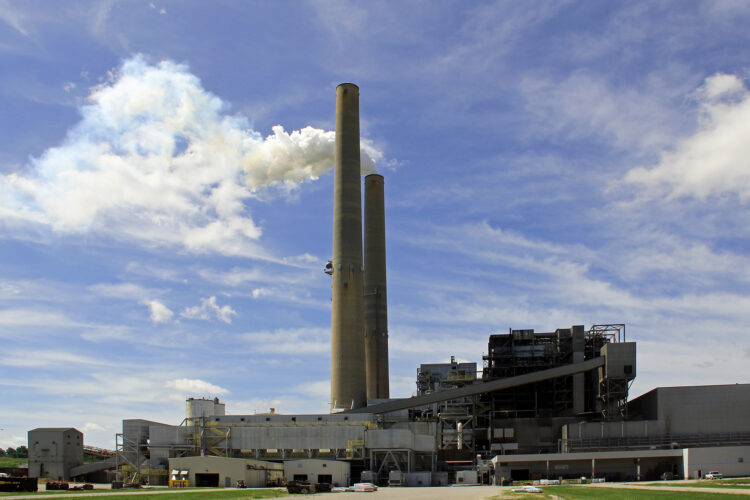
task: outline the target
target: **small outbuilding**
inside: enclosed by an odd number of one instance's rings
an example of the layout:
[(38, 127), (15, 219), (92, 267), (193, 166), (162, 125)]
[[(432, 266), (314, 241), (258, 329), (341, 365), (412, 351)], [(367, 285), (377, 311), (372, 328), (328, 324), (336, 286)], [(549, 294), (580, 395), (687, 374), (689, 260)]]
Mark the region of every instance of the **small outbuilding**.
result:
[(75, 428), (38, 428), (28, 431), (29, 477), (42, 478), (48, 478), (56, 480), (70, 480), (70, 469), (83, 464), (83, 434)]
[(247, 487), (264, 487), (271, 484), (276, 485), (281, 483), (284, 473), (283, 464), (252, 459), (209, 456), (195, 456), (191, 457), (169, 458), (170, 484), (176, 484), (180, 486), (199, 487), (235, 487), (238, 481), (243, 481)]
[(300, 459), (298, 460), (290, 460), (284, 462), (284, 475), (287, 481), (300, 480), (321, 483), (327, 483), (336, 486), (350, 486), (350, 463), (345, 461), (314, 459)]

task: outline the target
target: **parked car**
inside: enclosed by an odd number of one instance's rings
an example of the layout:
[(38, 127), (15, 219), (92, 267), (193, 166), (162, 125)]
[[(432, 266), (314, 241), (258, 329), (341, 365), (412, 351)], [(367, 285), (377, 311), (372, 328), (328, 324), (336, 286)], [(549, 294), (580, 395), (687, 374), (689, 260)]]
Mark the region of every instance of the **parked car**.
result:
[(705, 479), (713, 480), (714, 479), (721, 479), (723, 478), (723, 474), (717, 471), (710, 471), (705, 475)]

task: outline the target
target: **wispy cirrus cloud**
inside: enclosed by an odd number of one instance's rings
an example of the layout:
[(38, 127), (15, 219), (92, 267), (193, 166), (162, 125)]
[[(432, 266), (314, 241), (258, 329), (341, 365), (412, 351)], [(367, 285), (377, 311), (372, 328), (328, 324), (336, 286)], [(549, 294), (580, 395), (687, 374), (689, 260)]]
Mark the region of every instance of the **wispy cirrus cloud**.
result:
[(322, 354), (330, 351), (330, 329), (315, 327), (304, 327), (300, 328), (282, 328), (271, 331), (265, 331), (249, 332), (241, 334), (242, 339), (250, 344), (251, 348), (256, 352), (275, 354), (284, 354), (292, 352), (301, 352)]

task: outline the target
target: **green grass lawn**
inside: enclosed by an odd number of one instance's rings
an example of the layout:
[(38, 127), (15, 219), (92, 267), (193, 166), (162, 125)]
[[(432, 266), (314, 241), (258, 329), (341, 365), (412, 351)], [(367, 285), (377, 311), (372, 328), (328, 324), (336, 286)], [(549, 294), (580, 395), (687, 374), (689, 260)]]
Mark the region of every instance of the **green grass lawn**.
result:
[[(149, 493), (149, 489), (129, 489), (117, 491), (115, 496), (123, 496), (132, 497), (136, 495), (138, 500), (174, 500), (185, 499), (192, 500), (215, 499), (247, 499), (276, 498), (288, 496), (288, 492), (274, 489), (236, 489), (217, 491), (208, 491), (202, 488), (189, 489), (169, 489), (174, 493), (164, 494)], [(34, 495), (42, 497), (52, 494), (77, 494), (109, 492), (111, 490), (96, 490), (74, 491), (67, 490), (53, 491), (45, 491), (40, 489), (36, 494), (27, 492), (0, 492), (0, 498), (11, 498), (15, 496)], [(157, 488), (162, 491), (168, 488)]]
[(22, 458), (2, 457), (0, 460), (0, 468), (17, 467), (22, 464), (26, 464), (28, 462), (28, 458)]
[(505, 487), (502, 496), (496, 496), (492, 498), (498, 500), (509, 498), (580, 500), (663, 500), (671, 499), (682, 500), (705, 500), (726, 499), (728, 495), (717, 493), (677, 492), (673, 491), (638, 490), (630, 489), (582, 486), (544, 486), (544, 494), (510, 493), (510, 487)]
[(665, 485), (680, 487), (714, 488), (723, 488), (750, 489), (750, 478), (737, 478), (735, 479), (709, 480), (688, 483), (682, 482), (656, 483), (648, 483), (656, 486)]

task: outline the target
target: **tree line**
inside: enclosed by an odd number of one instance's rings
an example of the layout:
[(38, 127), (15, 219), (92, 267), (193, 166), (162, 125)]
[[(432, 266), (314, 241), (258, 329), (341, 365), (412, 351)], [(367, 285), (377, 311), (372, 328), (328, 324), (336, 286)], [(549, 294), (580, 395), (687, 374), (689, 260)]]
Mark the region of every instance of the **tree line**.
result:
[(28, 458), (28, 450), (26, 446), (20, 446), (16, 448), (10, 447), (6, 449), (0, 448), (0, 457), (21, 458)]

